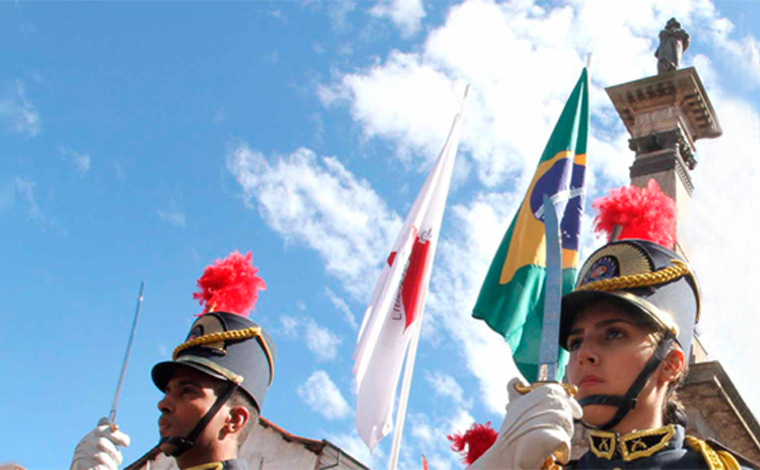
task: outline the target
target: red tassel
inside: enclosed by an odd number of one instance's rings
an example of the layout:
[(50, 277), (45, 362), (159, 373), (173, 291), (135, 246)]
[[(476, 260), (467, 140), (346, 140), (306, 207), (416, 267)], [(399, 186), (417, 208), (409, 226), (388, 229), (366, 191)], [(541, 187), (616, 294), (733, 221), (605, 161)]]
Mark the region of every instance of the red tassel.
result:
[(655, 179), (650, 179), (646, 188), (639, 188), (632, 185), (611, 190), (609, 196), (594, 200), (591, 206), (599, 211), (594, 221), (595, 225), (595, 232), (605, 234), (609, 238), (615, 226), (621, 226), (622, 230), (618, 239), (642, 239), (657, 243), (672, 250), (676, 240), (676, 205), (674, 200), (662, 192)]
[(250, 311), (254, 308), (258, 295), (258, 290), (264, 290), (266, 286), (263, 280), (255, 274), (259, 270), (252, 265), (252, 252), (244, 256), (236, 251), (223, 260), (216, 260), (214, 264), (207, 266), (203, 274), (197, 281), (197, 285), (200, 290), (193, 294), (193, 298), (199, 300), (200, 304), (204, 306), (204, 311), (199, 316), (212, 311), (221, 311), (236, 314), (247, 317)]
[(463, 457), (463, 463), (470, 465), (473, 463), (489, 449), (497, 439), (498, 433), (494, 429), (490, 427), (490, 421), (484, 425), (475, 423), (463, 434), (457, 433), (446, 437), (452, 442), (451, 449), (460, 453)]

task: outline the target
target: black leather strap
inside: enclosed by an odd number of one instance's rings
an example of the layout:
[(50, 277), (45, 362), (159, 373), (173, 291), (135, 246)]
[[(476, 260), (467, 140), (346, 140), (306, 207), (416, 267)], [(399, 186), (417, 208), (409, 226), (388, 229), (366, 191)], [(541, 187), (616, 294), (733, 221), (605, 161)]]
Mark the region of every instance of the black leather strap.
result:
[(195, 441), (211, 419), (215, 416), (218, 411), (230, 398), (235, 390), (237, 389), (238, 385), (232, 382), (228, 382), (227, 386), (224, 390), (221, 395), (219, 395), (214, 403), (189, 434), (185, 437), (170, 437), (162, 438), (159, 445), (164, 453), (169, 456), (176, 457), (181, 455), (192, 447)]
[(593, 429), (608, 430), (615, 426), (626, 416), (628, 412), (636, 407), (638, 396), (648, 380), (660, 364), (670, 350), (675, 339), (672, 333), (668, 331), (658, 344), (654, 352), (632, 384), (624, 396), (610, 395), (593, 395), (585, 397), (579, 400), (580, 406), (597, 405), (617, 406), (617, 411), (609, 421), (600, 427), (586, 426)]

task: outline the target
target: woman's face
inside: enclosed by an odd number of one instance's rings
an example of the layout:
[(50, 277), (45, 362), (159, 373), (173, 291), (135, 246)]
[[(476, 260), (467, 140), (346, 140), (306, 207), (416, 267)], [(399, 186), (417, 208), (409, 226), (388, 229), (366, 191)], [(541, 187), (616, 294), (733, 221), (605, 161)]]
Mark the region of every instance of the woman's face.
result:
[[(567, 347), (570, 353), (570, 358), (567, 369), (569, 381), (579, 388), (577, 399), (592, 395), (625, 395), (631, 385), (654, 353), (655, 345), (650, 335), (650, 331), (636, 323), (633, 317), (622, 310), (612, 303), (605, 301), (591, 303), (582, 309), (575, 319), (569, 333)], [(583, 408), (584, 414), (583, 420), (590, 425), (599, 426), (608, 422), (617, 410), (615, 406), (597, 405), (588, 405)], [(635, 410), (629, 413), (625, 421), (633, 414), (649, 413), (658, 406), (652, 392), (652, 380), (650, 380), (639, 396), (639, 402)]]

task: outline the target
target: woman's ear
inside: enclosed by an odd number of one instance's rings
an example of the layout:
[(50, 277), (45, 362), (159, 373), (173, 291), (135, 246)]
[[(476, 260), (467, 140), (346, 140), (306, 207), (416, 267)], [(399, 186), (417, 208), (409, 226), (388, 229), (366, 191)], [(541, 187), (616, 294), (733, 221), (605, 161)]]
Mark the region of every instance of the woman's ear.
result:
[(671, 382), (676, 382), (682, 374), (686, 366), (686, 359), (683, 350), (679, 347), (673, 347), (668, 353), (663, 360), (660, 370), (660, 378), (662, 383)]

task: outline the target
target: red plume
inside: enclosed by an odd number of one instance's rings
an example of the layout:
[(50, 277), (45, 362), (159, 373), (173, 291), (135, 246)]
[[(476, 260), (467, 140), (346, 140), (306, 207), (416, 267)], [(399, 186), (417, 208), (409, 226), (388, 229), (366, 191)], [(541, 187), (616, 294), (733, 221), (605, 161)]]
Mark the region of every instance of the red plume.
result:
[(205, 307), (203, 312), (197, 316), (214, 311), (221, 311), (236, 314), (247, 317), (257, 301), (258, 291), (266, 288), (264, 281), (256, 275), (258, 269), (252, 265), (252, 252), (244, 256), (236, 251), (223, 260), (216, 260), (214, 264), (207, 266), (203, 274), (196, 282), (200, 290), (193, 294), (193, 298), (199, 300), (199, 303)]
[(446, 437), (452, 442), (451, 449), (463, 455), (463, 463), (470, 465), (473, 463), (489, 449), (497, 439), (498, 433), (494, 429), (490, 427), (490, 421), (484, 425), (475, 423), (463, 434), (457, 433)]
[(615, 226), (621, 226), (622, 230), (618, 239), (642, 239), (652, 241), (672, 250), (676, 239), (676, 205), (674, 200), (662, 192), (655, 179), (650, 179), (646, 188), (638, 188), (632, 185), (611, 190), (609, 196), (594, 200), (591, 206), (599, 211), (595, 219), (595, 233), (605, 233), (609, 238)]

